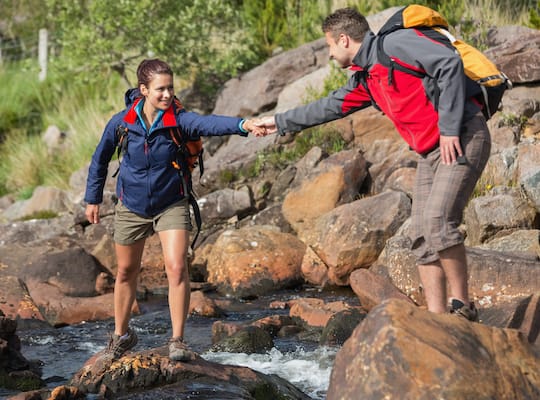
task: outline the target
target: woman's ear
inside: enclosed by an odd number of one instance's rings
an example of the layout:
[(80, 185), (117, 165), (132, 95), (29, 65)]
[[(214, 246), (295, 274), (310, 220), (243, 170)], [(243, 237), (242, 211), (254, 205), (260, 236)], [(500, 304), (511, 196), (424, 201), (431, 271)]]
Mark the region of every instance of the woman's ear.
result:
[(146, 97), (148, 94), (148, 89), (145, 84), (140, 84), (139, 87), (140, 93), (144, 96)]

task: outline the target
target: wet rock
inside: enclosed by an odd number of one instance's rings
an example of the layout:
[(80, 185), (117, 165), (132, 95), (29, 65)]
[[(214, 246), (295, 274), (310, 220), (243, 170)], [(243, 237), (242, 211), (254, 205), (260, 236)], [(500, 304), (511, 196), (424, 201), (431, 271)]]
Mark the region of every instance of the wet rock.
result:
[(189, 314), (193, 314), (206, 317), (220, 317), (223, 313), (214, 300), (204, 294), (204, 292), (200, 290), (196, 290), (191, 293), (190, 303), (189, 308)]
[(223, 365), (206, 361), (199, 357), (190, 362), (175, 362), (168, 359), (166, 346), (155, 349), (129, 354), (113, 362), (100, 362), (100, 353), (92, 358), (75, 375), (69, 384), (84, 393), (101, 393), (105, 399), (120, 399), (153, 398), (168, 399), (179, 398), (180, 393), (189, 393), (189, 389), (212, 393), (216, 396), (216, 390), (224, 389), (223, 396), (234, 392), (238, 396), (229, 398), (252, 400), (261, 399), (307, 400), (310, 398), (291, 384), (276, 376), (268, 376), (245, 367)]
[(274, 345), (271, 335), (265, 330), (256, 326), (246, 326), (233, 334), (222, 339), (211, 347), (211, 351), (216, 351), (236, 353), (244, 353), (249, 354), (258, 353), (263, 354), (270, 350)]
[(348, 339), (357, 326), (367, 315), (367, 313), (357, 308), (353, 308), (347, 310), (341, 311), (333, 315), (329, 320), (322, 332), (320, 340), (320, 345), (341, 346)]
[(29, 361), (22, 355), (20, 339), (16, 333), (17, 323), (15, 320), (8, 318), (0, 311), (0, 387), (15, 390), (26, 391), (40, 388), (45, 385), (41, 378), (41, 372), (37, 369), (35, 364)]
[(303, 298), (289, 301), (290, 311), (290, 316), (299, 318), (300, 319), (310, 326), (317, 327), (324, 327), (333, 315), (339, 312), (346, 310), (350, 308), (348, 304), (342, 301), (338, 301), (326, 303), (322, 299), (310, 298)]

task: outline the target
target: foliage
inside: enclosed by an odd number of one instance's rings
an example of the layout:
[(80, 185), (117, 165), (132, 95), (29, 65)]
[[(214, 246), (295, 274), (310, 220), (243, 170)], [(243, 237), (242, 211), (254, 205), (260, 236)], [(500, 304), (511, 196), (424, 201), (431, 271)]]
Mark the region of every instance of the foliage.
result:
[(289, 146), (283, 146), (267, 150), (258, 155), (252, 171), (247, 174), (252, 177), (260, 175), (267, 166), (271, 168), (284, 169), (289, 165), (297, 161), (305, 155), (312, 148), (316, 146), (320, 147), (326, 154), (332, 154), (343, 150), (346, 145), (339, 132), (325, 126), (311, 128), (306, 130), (297, 135), (294, 142)]
[(50, 210), (44, 210), (40, 211), (36, 211), (30, 215), (26, 216), (21, 219), (23, 221), (33, 220), (37, 219), (41, 220), (48, 219), (52, 219), (58, 217), (58, 213), (55, 212)]
[(46, 10), (43, 6), (43, 0), (1, 0), (0, 24), (1, 28), (0, 36), (2, 47), (2, 57), (3, 61), (14, 61), (37, 55), (37, 47), (35, 46), (38, 36), (37, 29), (46, 27)]
[[(35, 73), (24, 66), (23, 63), (17, 63), (14, 68), (0, 67), (0, 79), (2, 82), (2, 96), (0, 96), (0, 143), (6, 134), (11, 131), (16, 131), (23, 135), (26, 132), (35, 133), (39, 133), (43, 127), (41, 109), (40, 105), (42, 98), (40, 94), (39, 85), (37, 78), (37, 70)], [(35, 79), (28, 79), (27, 76), (35, 76)]]
[(482, 49), (486, 46), (483, 42), (487, 29), (496, 26), (515, 24), (524, 24), (529, 23), (534, 25), (534, 0), (474, 0), (468, 1), (456, 0), (357, 0), (349, 0), (346, 4), (357, 7), (365, 15), (373, 14), (395, 6), (405, 6), (411, 4), (421, 4), (437, 10), (446, 18), (454, 32), (461, 38)]
[(209, 72), (219, 76), (230, 76), (252, 64), (255, 60), (242, 31), (237, 29), (238, 13), (236, 1), (198, 0), (177, 1), (173, 0), (124, 0), (113, 2), (82, 0), (75, 2), (67, 2), (63, 0), (47, 0), (51, 30), (55, 32), (56, 42), (61, 51), (61, 56), (55, 62), (57, 68), (66, 69), (83, 80), (104, 79), (116, 70), (130, 85), (137, 65), (144, 58), (159, 57), (170, 63), (176, 74), (188, 78)]
[[(41, 83), (28, 78), (28, 73), (17, 64), (3, 70), (0, 76), (6, 82), (1, 93), (12, 93), (7, 102), (12, 109), (27, 112), (5, 130), (0, 146), (0, 195), (7, 193), (15, 193), (21, 198), (29, 198), (32, 194), (33, 188), (39, 185), (66, 187), (71, 173), (87, 163), (94, 149), (106, 121), (113, 111), (119, 109), (123, 103), (122, 93), (119, 89), (119, 79), (103, 82), (93, 85), (71, 84), (62, 77), (51, 76), (47, 81)], [(50, 124), (58, 126), (63, 132), (68, 132), (64, 150), (58, 149), (50, 153), (39, 135)], [(7, 96), (3, 95), (0, 98), (0, 115), (6, 115), (3, 99)], [(12, 84), (15, 89), (6, 91)], [(6, 119), (0, 118), (3, 124)], [(33, 107), (27, 106), (28, 101)]]
[(242, 16), (249, 34), (253, 38), (259, 53), (265, 56), (270, 56), (276, 48), (290, 49), (321, 37), (321, 24), (324, 18), (331, 10), (331, 0), (244, 0)]
[(540, 1), (537, 1), (536, 7), (531, 7), (529, 11), (529, 19), (528, 26), (535, 29), (540, 29)]

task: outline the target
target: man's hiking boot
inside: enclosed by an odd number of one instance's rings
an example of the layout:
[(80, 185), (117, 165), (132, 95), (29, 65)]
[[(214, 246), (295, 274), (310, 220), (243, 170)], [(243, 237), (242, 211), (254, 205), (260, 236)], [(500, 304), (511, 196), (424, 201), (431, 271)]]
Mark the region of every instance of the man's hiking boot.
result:
[(452, 299), (450, 313), (455, 314), (466, 319), (470, 321), (477, 322), (479, 321), (478, 312), (473, 302), (470, 303), (470, 306), (466, 306), (462, 301), (456, 299)]
[(107, 353), (111, 354), (114, 360), (121, 357), (124, 353), (131, 349), (137, 344), (138, 340), (136, 333), (129, 327), (125, 335), (121, 336), (113, 333), (109, 342)]
[(189, 349), (185, 343), (184, 343), (182, 338), (171, 338), (169, 341), (169, 358), (174, 361), (191, 361), (196, 359), (196, 353)]

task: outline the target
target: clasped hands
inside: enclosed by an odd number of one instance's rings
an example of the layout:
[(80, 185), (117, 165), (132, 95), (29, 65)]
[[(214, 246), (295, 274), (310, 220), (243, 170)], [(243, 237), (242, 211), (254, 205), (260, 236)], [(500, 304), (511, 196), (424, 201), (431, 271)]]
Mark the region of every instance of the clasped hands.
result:
[(263, 117), (252, 119), (245, 120), (242, 127), (248, 131), (252, 134), (257, 137), (261, 137), (269, 135), (277, 132), (277, 128), (274, 116), (266, 116), (268, 117)]

